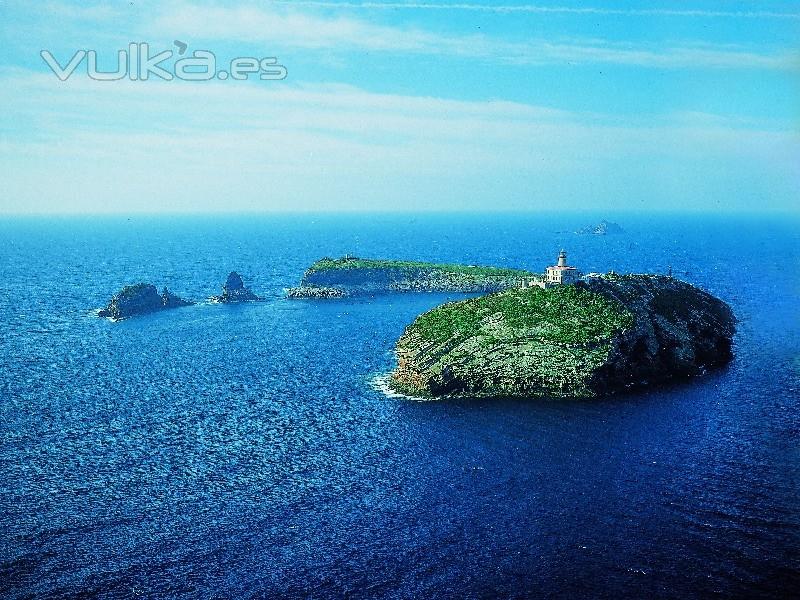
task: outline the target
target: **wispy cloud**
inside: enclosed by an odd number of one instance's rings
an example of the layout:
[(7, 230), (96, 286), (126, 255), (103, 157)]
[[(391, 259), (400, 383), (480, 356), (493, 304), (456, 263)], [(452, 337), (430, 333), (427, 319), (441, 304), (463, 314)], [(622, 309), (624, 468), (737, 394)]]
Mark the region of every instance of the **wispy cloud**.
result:
[[(736, 44), (645, 41), (643, 34), (603, 39), (557, 37), (525, 39), (520, 27), (493, 30), (493, 35), (480, 35), (430, 18), (409, 20), (312, 3), (232, 6), (194, 1), (132, 8), (125, 2), (111, 12), (90, 7), (74, 15), (66, 9), (55, 20), (45, 15), (32, 34), (55, 36), (64, 49), (107, 34), (106, 46), (113, 49), (120, 40), (183, 40), (222, 53), (274, 50), (282, 58), (292, 55), (305, 64), (332, 57), (353, 68), (344, 73), (353, 85), (300, 82), (300, 77), (281, 82), (94, 82), (79, 73), (63, 84), (39, 64), (0, 73), (0, 161), (6, 172), (0, 191), (0, 211), (120, 211), (159, 210), (167, 197), (172, 210), (364, 209), (408, 210), (493, 207), (505, 209), (545, 208), (555, 201), (565, 208), (614, 206), (619, 199), (646, 199), (648, 206), (707, 209), (723, 199), (739, 208), (789, 206), (800, 186), (800, 137), (784, 100), (800, 60), (791, 45), (776, 50), (766, 36), (716, 36)], [(532, 85), (517, 85), (503, 65), (622, 65), (657, 70), (617, 69), (612, 87), (595, 93), (586, 74), (599, 70), (529, 69), (533, 80), (555, 74), (559, 89), (540, 92)], [(496, 83), (511, 79), (509, 87), (487, 86), (464, 94), (465, 79), (447, 93), (447, 81), (429, 85), (425, 75), (447, 70), (459, 59), (494, 75)], [(365, 65), (391, 65), (397, 57), (426, 69), (404, 88), (407, 94), (383, 93), (387, 71), (373, 78)], [(683, 97), (685, 81), (721, 87), (712, 99)], [(17, 35), (17, 54), (38, 55), (28, 36)], [(532, 103), (474, 100), (494, 94), (528, 99)], [(339, 77), (343, 72), (311, 68), (305, 77)], [(366, 53), (383, 53), (385, 60), (363, 62)], [(739, 70), (732, 76), (708, 73), (710, 69)], [(693, 70), (670, 76), (664, 69)], [(560, 106), (597, 111), (556, 110)]]
[(764, 53), (726, 45), (692, 44), (661, 46), (593, 40), (578, 40), (556, 43), (546, 40), (514, 41), (473, 34), (453, 35), (416, 28), (375, 24), (361, 18), (301, 12), (292, 7), (281, 6), (273, 8), (204, 6), (200, 8), (190, 4), (177, 4), (163, 11), (152, 23), (153, 33), (159, 35), (192, 35), (192, 39), (267, 42), (274, 46), (343, 52), (363, 50), (466, 58), (503, 64), (530, 65), (565, 65), (610, 64), (666, 69), (689, 68), (800, 70), (800, 55), (794, 52)]
[(504, 14), (522, 13), (535, 14), (551, 14), (641, 16), (682, 17), (768, 19), (800, 19), (800, 13), (769, 11), (735, 11), (692, 9), (619, 9), (599, 7), (575, 7), (532, 5), (505, 5), (472, 3), (368, 2), (331, 2), (308, 0), (292, 0), (287, 2), (279, 0), (274, 4), (282, 4), (322, 8), (347, 8), (356, 9), (462, 11), (485, 12)]
[(799, 181), (795, 158), (800, 154), (800, 135), (704, 114), (678, 114), (633, 124), (594, 114), (575, 113), (513, 102), (484, 102), (376, 93), (345, 85), (174, 84), (121, 81), (109, 84), (81, 78), (60, 82), (55, 77), (18, 72), (0, 74), (0, 100), (10, 116), (0, 143), (0, 162), (8, 169), (0, 199), (0, 212), (17, 211), (29, 206), (39, 210), (158, 210), (167, 197), (173, 210), (344, 209), (412, 209), (485, 206), (488, 197), (498, 209), (545, 208), (555, 199), (569, 209), (588, 203), (611, 207), (618, 198), (642, 195), (650, 202), (666, 206), (708, 205), (708, 198), (734, 197), (737, 188), (750, 186), (767, 197), (785, 198)]
[(542, 41), (524, 44), (498, 45), (492, 48), (492, 55), (498, 59), (509, 63), (533, 65), (542, 64), (558, 64), (571, 65), (594, 64), (628, 65), (647, 68), (684, 69), (688, 68), (794, 70), (800, 69), (800, 54), (789, 52), (766, 54), (710, 44), (692, 44), (655, 48), (644, 45), (590, 42), (578, 43), (550, 43)]
[(238, 41), (269, 41), (276, 45), (317, 49), (358, 49), (404, 51), (433, 51), (442, 40), (440, 36), (420, 30), (411, 31), (396, 27), (379, 25), (356, 18), (319, 15), (292, 10), (261, 8), (253, 6), (242, 7), (202, 6), (181, 3), (170, 6), (157, 15), (151, 25), (155, 34), (191, 34), (193, 38)]

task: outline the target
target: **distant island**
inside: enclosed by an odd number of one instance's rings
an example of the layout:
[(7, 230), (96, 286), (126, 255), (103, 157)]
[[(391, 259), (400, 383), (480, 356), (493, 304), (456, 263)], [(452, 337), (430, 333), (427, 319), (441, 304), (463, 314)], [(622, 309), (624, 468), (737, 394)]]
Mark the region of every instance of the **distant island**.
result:
[(107, 307), (98, 311), (98, 316), (115, 320), (121, 320), (134, 316), (169, 309), (192, 305), (191, 301), (185, 300), (173, 294), (165, 287), (160, 295), (154, 285), (142, 282), (124, 287), (112, 297)]
[(727, 304), (690, 284), (663, 275), (615, 275), (591, 275), (571, 285), (533, 285), (444, 305), (423, 314), (408, 326), (396, 345), (398, 364), (390, 379), (390, 388), (408, 395), (431, 398), (452, 395), (492, 397), (592, 397), (702, 373), (707, 369), (727, 363), (732, 358), (731, 347), (736, 320)]
[[(389, 380), (390, 388), (405, 395), (432, 398), (453, 395), (492, 397), (593, 397), (698, 374), (729, 362), (736, 319), (728, 305), (704, 291), (670, 276), (646, 274), (584, 274), (568, 263), (565, 250), (560, 251), (557, 262), (540, 273), (520, 269), (396, 260), (366, 259), (350, 256), (320, 259), (305, 271), (300, 286), (286, 291), (289, 298), (337, 298), (397, 292), (454, 292), (486, 294), (479, 297), (445, 304), (423, 314), (407, 327), (395, 346), (398, 363)], [(160, 294), (152, 283), (138, 283), (121, 289), (98, 314), (113, 320), (194, 304), (164, 289)], [(234, 303), (260, 300), (234, 271), (227, 276), (221, 295), (210, 297), (211, 302)]]
[[(123, 287), (120, 291), (113, 295), (107, 306), (97, 312), (98, 316), (116, 321), (164, 310), (193, 305), (195, 302), (181, 298), (169, 291), (165, 286), (160, 294), (154, 284), (143, 282)], [(240, 275), (234, 271), (229, 274), (223, 286), (222, 294), (209, 298), (210, 302), (221, 303), (235, 303), (261, 300), (261, 298), (245, 287)]]
[(487, 293), (499, 291), (519, 286), (522, 279), (535, 275), (525, 270), (495, 267), (432, 263), (413, 261), (369, 259), (346, 256), (339, 259), (323, 258), (315, 262), (305, 271), (299, 286), (287, 289), (287, 298), (335, 298), (397, 292), (444, 292)]
[(597, 235), (620, 234), (624, 233), (624, 229), (617, 223), (603, 220), (598, 224), (584, 227), (575, 231), (576, 234), (583, 235)]

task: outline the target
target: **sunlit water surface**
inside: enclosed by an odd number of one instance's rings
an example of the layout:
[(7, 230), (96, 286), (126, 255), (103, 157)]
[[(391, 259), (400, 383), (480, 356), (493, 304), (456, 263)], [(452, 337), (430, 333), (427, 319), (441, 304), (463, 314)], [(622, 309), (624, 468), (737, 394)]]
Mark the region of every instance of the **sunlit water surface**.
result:
[[(725, 596), (782, 597), (800, 590), (800, 463), (798, 279), (800, 230), (796, 221), (773, 219), (615, 216), (628, 231), (620, 236), (578, 236), (567, 232), (595, 220), (596, 215), (476, 216), (340, 216), (90, 219), (11, 219), (0, 222), (0, 592), (6, 598), (94, 595), (109, 597), (388, 597), (393, 598), (591, 596), (617, 598)], [(399, 295), (360, 300), (288, 301), (282, 288), (296, 284), (304, 268), (319, 256), (362, 255), (543, 269), (562, 247), (583, 271), (663, 272), (672, 264), (675, 274), (729, 301), (740, 321), (733, 364), (699, 379), (644, 393), (593, 401), (453, 400), (423, 403), (384, 396), (372, 380), (393, 368), (393, 343), (415, 316), (449, 298), (439, 294)], [(213, 295), (232, 268), (267, 302), (237, 306), (206, 304), (113, 323), (93, 315), (121, 285), (145, 280), (197, 300)]]

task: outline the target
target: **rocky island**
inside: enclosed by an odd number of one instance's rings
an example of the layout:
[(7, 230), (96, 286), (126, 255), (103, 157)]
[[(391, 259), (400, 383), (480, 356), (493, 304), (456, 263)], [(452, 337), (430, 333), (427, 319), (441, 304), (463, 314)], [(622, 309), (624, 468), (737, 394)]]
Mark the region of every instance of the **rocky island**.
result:
[(398, 365), (390, 379), (390, 388), (405, 394), (424, 397), (455, 395), (490, 397), (595, 397), (641, 386), (700, 374), (709, 368), (727, 363), (732, 358), (731, 346), (736, 322), (729, 305), (696, 287), (671, 277), (652, 275), (607, 275), (590, 276), (572, 285), (520, 288), (443, 305), (425, 313), (408, 326), (396, 346)]
[(160, 294), (154, 285), (147, 283), (140, 283), (125, 287), (113, 296), (107, 307), (98, 311), (98, 316), (118, 320), (124, 319), (133, 316), (150, 313), (166, 309), (192, 305), (193, 302), (185, 300), (173, 294), (165, 287)]
[(603, 220), (598, 224), (584, 227), (576, 231), (575, 233), (581, 235), (597, 235), (620, 234), (624, 233), (624, 229), (617, 223)]
[(530, 271), (505, 268), (430, 263), (413, 261), (366, 259), (347, 256), (339, 259), (323, 258), (314, 263), (305, 272), (299, 287), (287, 289), (287, 298), (336, 298), (348, 296), (358, 296), (397, 292), (442, 292), (485, 293), (501, 291), (518, 286), (522, 278), (533, 276)]
[(250, 289), (246, 288), (240, 275), (234, 271), (229, 274), (223, 286), (223, 291), (221, 295), (217, 296), (213, 296), (209, 299), (213, 302), (222, 303), (236, 303), (252, 301), (259, 301), (263, 299), (253, 293)]

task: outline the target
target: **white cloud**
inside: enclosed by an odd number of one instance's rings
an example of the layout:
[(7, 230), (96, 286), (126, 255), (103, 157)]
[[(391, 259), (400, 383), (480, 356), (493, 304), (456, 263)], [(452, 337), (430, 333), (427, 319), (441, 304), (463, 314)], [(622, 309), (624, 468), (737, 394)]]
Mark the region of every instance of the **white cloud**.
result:
[[(77, 78), (61, 83), (54, 77), (16, 72), (0, 76), (0, 101), (7, 110), (0, 159), (6, 171), (0, 193), (0, 212), (29, 211), (256, 210), (385, 209), (524, 208), (543, 208), (555, 202), (568, 209), (591, 203), (598, 208), (612, 207), (619, 198), (642, 195), (651, 206), (708, 207), (712, 198), (739, 198), (745, 185), (779, 205), (800, 183), (796, 159), (800, 154), (800, 134), (702, 114), (672, 114), (652, 123), (633, 125), (596, 115), (565, 112), (513, 102), (481, 102), (373, 93), (343, 85), (295, 86), (282, 81), (268, 84), (100, 82)], [(668, 175), (672, 195), (678, 187), (682, 195), (667, 198), (656, 183)]]
[(523, 13), (536, 14), (550, 14), (638, 16), (723, 18), (772, 19), (800, 19), (800, 13), (769, 11), (731, 11), (688, 9), (618, 9), (599, 7), (575, 7), (532, 5), (514, 5), (463, 3), (386, 2), (331, 2), (308, 0), (290, 0), (285, 4), (319, 8), (343, 8), (377, 10), (419, 10), (487, 12), (505, 14)]
[(511, 41), (473, 34), (453, 35), (413, 28), (376, 24), (364, 19), (298, 11), (295, 4), (263, 7), (244, 7), (200, 6), (179, 3), (172, 4), (157, 15), (151, 24), (149, 33), (156, 36), (184, 36), (191, 39), (260, 42), (269, 42), (271, 46), (324, 50), (337, 53), (363, 50), (379, 52), (412, 53), (437, 56), (461, 57), (499, 63), (531, 65), (554, 64), (615, 64), (657, 68), (800, 69), (800, 54), (792, 52), (761, 53), (746, 49), (727, 46), (689, 44), (666, 46), (614, 43), (602, 40), (579, 40), (557, 43), (545, 40)]
[(315, 49), (359, 49), (405, 51), (431, 51), (440, 40), (439, 36), (421, 31), (407, 31), (399, 28), (377, 25), (364, 20), (346, 17), (328, 17), (280, 8), (201, 6), (179, 3), (167, 8), (157, 16), (152, 25), (155, 34), (172, 35), (190, 34), (194, 39), (261, 41), (268, 40), (275, 44)]
[(123, 8), (119, 5), (105, 5), (101, 4), (95, 5), (67, 5), (60, 2), (47, 2), (42, 5), (40, 10), (50, 15), (56, 16), (60, 19), (72, 20), (101, 21), (119, 17), (124, 14)]

